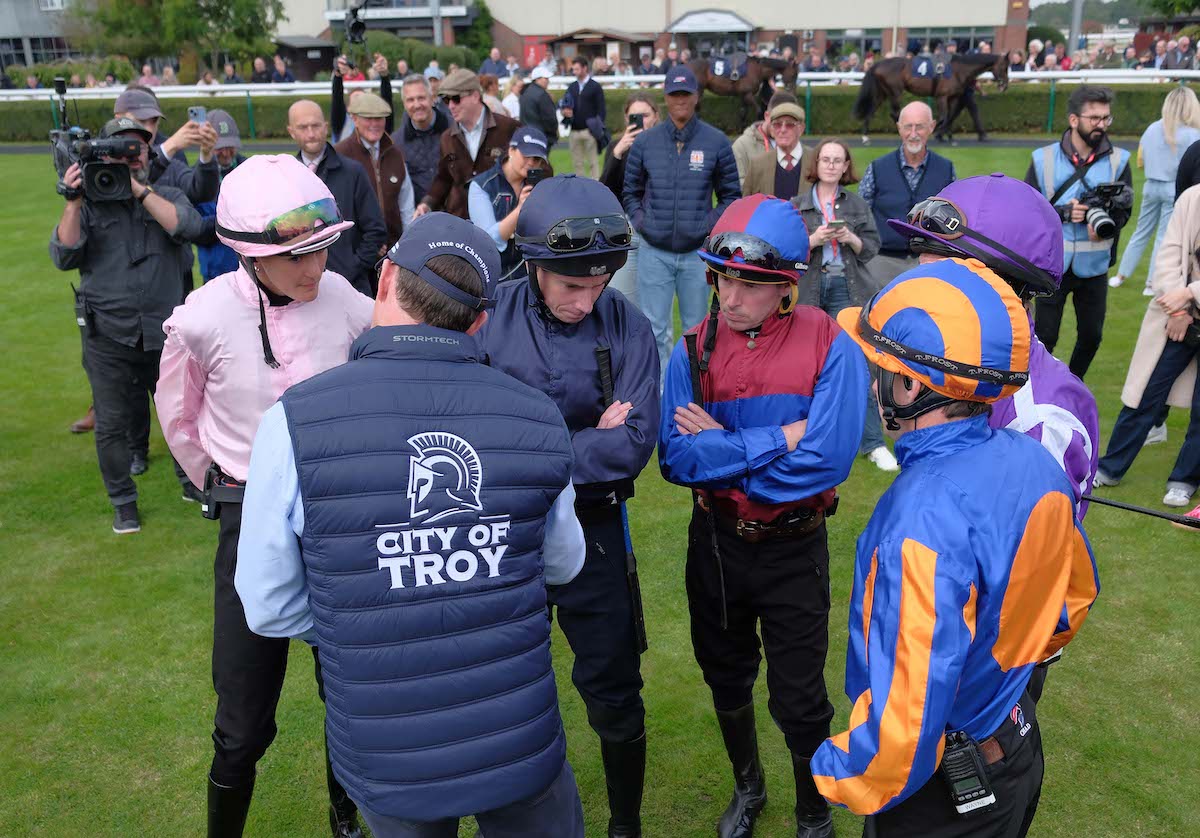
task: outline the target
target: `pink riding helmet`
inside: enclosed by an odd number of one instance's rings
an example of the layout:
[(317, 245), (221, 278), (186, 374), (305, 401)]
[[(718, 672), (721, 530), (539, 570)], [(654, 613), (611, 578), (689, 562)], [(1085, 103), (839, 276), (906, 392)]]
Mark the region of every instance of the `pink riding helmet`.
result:
[(223, 179), (217, 203), (217, 233), (220, 240), (243, 257), (257, 258), (286, 253), (311, 253), (331, 246), (354, 223), (343, 219), (331, 192), (315, 173), (292, 155), (257, 155), (240, 164)]

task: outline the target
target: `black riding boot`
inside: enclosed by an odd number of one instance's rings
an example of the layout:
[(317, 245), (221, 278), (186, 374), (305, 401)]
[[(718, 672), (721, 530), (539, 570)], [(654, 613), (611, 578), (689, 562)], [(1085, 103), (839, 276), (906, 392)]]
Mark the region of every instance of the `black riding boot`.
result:
[(326, 760), (327, 782), (330, 804), (329, 812), (331, 831), (333, 838), (365, 838), (357, 821), (357, 808), (355, 804), (349, 797), (334, 775), (328, 752), (328, 745), (326, 741)]
[(796, 790), (796, 804), (797, 838), (831, 838), (835, 835), (830, 810), (827, 802), (816, 788), (811, 772), (810, 763), (811, 755), (803, 756), (792, 753), (792, 760)]
[(646, 762), (646, 736), (644, 732), (639, 738), (630, 742), (611, 742), (601, 739), (601, 751), (606, 781), (610, 813), (608, 832), (609, 838), (641, 838), (640, 811), (643, 793)]
[(208, 838), (241, 838), (252, 797), (254, 785), (253, 778), (248, 784), (230, 787), (219, 785), (209, 775), (208, 784), (207, 806), (208, 810), (207, 831)]
[(735, 784), (733, 796), (718, 825), (718, 835), (722, 838), (751, 838), (755, 820), (766, 804), (767, 798), (764, 773), (759, 757), (756, 733), (754, 707), (753, 702), (733, 711), (716, 711), (724, 742), (733, 770)]

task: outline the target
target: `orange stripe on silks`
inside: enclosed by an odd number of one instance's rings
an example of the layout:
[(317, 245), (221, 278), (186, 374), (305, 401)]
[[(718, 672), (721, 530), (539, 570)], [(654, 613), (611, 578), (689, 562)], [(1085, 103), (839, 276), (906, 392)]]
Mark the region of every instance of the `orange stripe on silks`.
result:
[(935, 276), (924, 276), (907, 280), (884, 295), (871, 307), (871, 321), (878, 324), (885, 324), (898, 312), (911, 308), (918, 308), (927, 312), (933, 321), (941, 326), (945, 357), (952, 358), (960, 363), (974, 365), (981, 363), (981, 327), (978, 317), (962, 318), (963, 308), (974, 310), (969, 298), (956, 285)]
[(863, 608), (863, 637), (864, 659), (869, 664), (869, 632), (874, 596), (874, 587), (878, 566), (878, 547), (872, 554), (870, 569), (864, 583)]
[(847, 730), (832, 737), (830, 741), (837, 747), (848, 754), (850, 749), (849, 740), (854, 730), (867, 722), (869, 715), (871, 703), (871, 692), (868, 688), (859, 697), (853, 706)]
[[(863, 815), (877, 812), (900, 793), (907, 783), (920, 739), (928, 681), (932, 643), (936, 619), (935, 602), (935, 584), (937, 553), (912, 539), (906, 539), (900, 549), (903, 564), (899, 622), (892, 679), (880, 722), (878, 750), (862, 774), (840, 780), (816, 777), (818, 788), (830, 802), (841, 803), (857, 814)], [(939, 763), (944, 746), (944, 736), (936, 748)]]
[(1068, 582), (1072, 574), (1074, 546), (1072, 542), (1077, 536), (1072, 502), (1064, 493), (1052, 492), (1040, 498), (1030, 514), (1012, 565), (1000, 612), (998, 637), (991, 652), (1003, 672), (1044, 659), (1047, 646), (1055, 632), (1068, 590)]
[(971, 639), (973, 642), (976, 632), (976, 622), (977, 600), (978, 592), (973, 582), (971, 583), (968, 600), (963, 609), (963, 619), (970, 633)]
[(1073, 534), (1071, 549), (1070, 576), (1065, 601), (1069, 628), (1053, 636), (1043, 653), (1043, 659), (1060, 650), (1073, 638), (1086, 618), (1098, 594), (1092, 558), (1083, 535), (1076, 529)]

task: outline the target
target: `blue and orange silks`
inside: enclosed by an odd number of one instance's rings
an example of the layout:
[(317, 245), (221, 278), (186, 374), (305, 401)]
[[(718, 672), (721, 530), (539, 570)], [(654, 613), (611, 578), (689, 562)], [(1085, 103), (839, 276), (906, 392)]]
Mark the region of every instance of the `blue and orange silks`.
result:
[(880, 501), (858, 543), (849, 625), (845, 692), (853, 703), (849, 729), (823, 742), (810, 764), (819, 790), (829, 800), (864, 816), (892, 808), (925, 785), (940, 765), (947, 731), (963, 730), (979, 741), (997, 731), (1020, 699), (1035, 664), (1064, 646), (1078, 631), (1099, 591), (1099, 580), (1090, 546), (1075, 518), (1071, 485), (1052, 456), (1033, 440), (1012, 431), (991, 429), (984, 415), (908, 432), (895, 447), (903, 471)]

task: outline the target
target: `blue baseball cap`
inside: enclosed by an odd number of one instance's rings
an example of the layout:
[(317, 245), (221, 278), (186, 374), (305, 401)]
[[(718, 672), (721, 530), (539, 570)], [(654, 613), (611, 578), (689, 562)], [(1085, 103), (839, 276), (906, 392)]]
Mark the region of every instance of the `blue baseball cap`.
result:
[(680, 65), (670, 69), (666, 77), (664, 91), (667, 96), (673, 93), (698, 93), (697, 81), (690, 68), (685, 65)]
[[(442, 212), (433, 212), (414, 221), (388, 252), (386, 258), (416, 275), (443, 294), (478, 312), (494, 306), (496, 285), (501, 272), (498, 250), (489, 235), (470, 221)], [(477, 296), (457, 287), (425, 266), (433, 257), (449, 255), (463, 259), (475, 269), (483, 287), (483, 296)]]
[(514, 133), (510, 142), (510, 148), (516, 148), (523, 156), (549, 159), (549, 145), (545, 134), (536, 128), (523, 126)]

